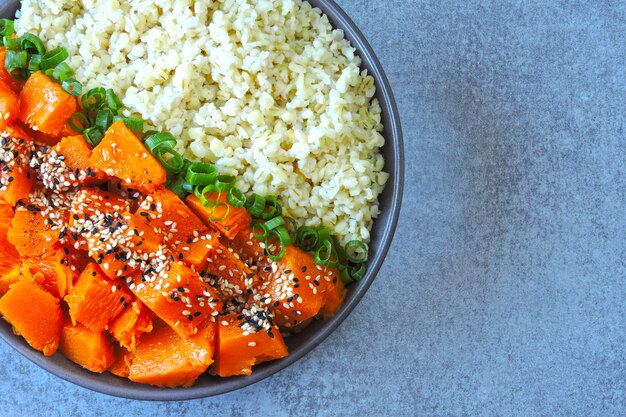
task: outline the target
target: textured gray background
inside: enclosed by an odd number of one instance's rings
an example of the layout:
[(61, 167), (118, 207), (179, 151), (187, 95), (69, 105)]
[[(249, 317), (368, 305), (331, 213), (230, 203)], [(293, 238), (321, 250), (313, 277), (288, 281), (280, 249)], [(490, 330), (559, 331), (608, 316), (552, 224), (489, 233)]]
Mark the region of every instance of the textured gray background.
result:
[(540, 415), (551, 416), (626, 416), (626, 219), (626, 139), (624, 135), (626, 87), (626, 8), (624, 2), (526, 2), (427, 1), (341, 0), (340, 4), (351, 15), (373, 45), (396, 92), (405, 134), (407, 165), (406, 193), (399, 228), (390, 254), (375, 283), (353, 314), (331, 337), (300, 362), (269, 379), (242, 390), (215, 398), (181, 403), (152, 403), (125, 401), (89, 392), (49, 375), (0, 344), (0, 414), (10, 416), (108, 416), (251, 415), (286, 416)]

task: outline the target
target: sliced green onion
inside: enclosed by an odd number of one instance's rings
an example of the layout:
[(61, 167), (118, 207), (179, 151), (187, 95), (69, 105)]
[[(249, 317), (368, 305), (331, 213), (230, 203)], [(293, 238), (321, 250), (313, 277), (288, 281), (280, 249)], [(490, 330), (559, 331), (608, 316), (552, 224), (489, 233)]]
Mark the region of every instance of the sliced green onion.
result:
[(149, 136), (144, 139), (144, 143), (148, 150), (153, 154), (160, 149), (173, 149), (176, 144), (176, 140), (171, 133), (167, 132), (157, 132)]
[(3, 43), (5, 47), (6, 50), (11, 50), (16, 51), (20, 50), (21, 45), (20, 40), (21, 39), (17, 38), (5, 37)]
[(265, 198), (257, 194), (253, 193), (247, 200), (245, 205), (249, 212), (252, 217), (258, 217), (262, 214), (265, 207)]
[(366, 267), (364, 263), (361, 263), (354, 266), (354, 267), (350, 269), (350, 275), (353, 281), (357, 281), (361, 279), (362, 279), (366, 272)]
[(296, 245), (301, 249), (305, 251), (311, 251), (315, 250), (318, 246), (319, 240), (319, 234), (317, 230), (311, 227), (306, 226), (302, 226), (297, 229), (296, 234)]
[(54, 68), (54, 69), (67, 76), (68, 77), (73, 77), (75, 73), (73, 69), (66, 63), (62, 62)]
[(94, 111), (100, 109), (106, 97), (105, 89), (101, 87), (98, 87), (90, 90), (81, 97), (81, 104), (84, 110), (88, 112)]
[(261, 241), (265, 241), (265, 240), (268, 236), (268, 230), (264, 224), (259, 222), (254, 222), (252, 225), (252, 231), (253, 235), (257, 240)]
[(113, 118), (113, 114), (110, 110), (106, 109), (100, 109), (96, 114), (94, 125), (99, 127), (102, 131), (106, 131), (112, 123)]
[(274, 218), (269, 220), (264, 224), (269, 231), (285, 224), (285, 221), (282, 217), (278, 216)]
[(228, 192), (227, 197), (228, 202), (235, 208), (243, 208), (246, 201), (246, 198), (243, 192), (237, 188), (232, 187)]
[(6, 71), (10, 73), (12, 71), (16, 69), (25, 69), (28, 64), (28, 53), (25, 51), (19, 51), (7, 50), (6, 52), (5, 65)]
[(63, 81), (62, 82), (62, 87), (64, 91), (74, 96), (81, 96), (83, 87), (81, 83), (76, 80), (72, 78), (69, 78)]
[(213, 165), (209, 163), (193, 163), (188, 166), (185, 176), (186, 181), (195, 186), (199, 185), (202, 186), (212, 184), (217, 180), (218, 174), (217, 168)]
[(282, 208), (278, 202), (275, 196), (265, 196), (265, 205), (264, 209), (259, 216), (262, 219), (267, 220), (273, 218), (282, 214)]
[(235, 181), (236, 180), (234, 176), (222, 175), (218, 175), (216, 181), (216, 185), (223, 191), (227, 191), (234, 187)]
[(28, 70), (34, 72), (38, 71), (40, 69), (40, 65), (42, 57), (41, 55), (33, 54), (34, 55), (30, 55), (30, 57), (28, 65)]
[(21, 49), (26, 51), (31, 54), (37, 54), (41, 55), (45, 54), (45, 47), (43, 43), (40, 38), (30, 33), (25, 33), (21, 38), (20, 45), (21, 43)]
[(118, 121), (123, 121), (129, 129), (134, 130), (140, 131), (143, 130), (144, 126), (144, 120), (139, 118), (129, 117), (115, 116), (114, 115), (113, 120), (114, 123)]
[(166, 185), (166, 187), (176, 194), (182, 201), (186, 198), (189, 193), (185, 188), (186, 183), (183, 177), (181, 175), (172, 181), (169, 181)]
[[(144, 142), (152, 136), (156, 134), (162, 133), (161, 132), (154, 130), (149, 130), (145, 132), (144, 132), (142, 137), (142, 141), (144, 141)], [(172, 138), (175, 142), (175, 140), (172, 135)]]
[(348, 242), (345, 246), (345, 254), (348, 261), (355, 263), (361, 263), (368, 259), (368, 248), (366, 244), (360, 241), (353, 240)]
[(339, 266), (340, 277), (342, 282), (346, 285), (351, 283), (354, 282), (351, 276), (350, 272), (350, 268), (346, 265), (345, 264)]
[[(204, 206), (208, 207), (215, 206), (221, 194), (221, 192), (218, 187), (214, 184), (209, 184), (205, 186), (196, 186), (194, 193), (201, 201)], [(207, 194), (210, 196), (217, 193), (217, 197), (213, 200), (209, 201), (206, 196)]]
[[(184, 166), (184, 159), (178, 152), (173, 149), (167, 148), (169, 149), (160, 149), (157, 151), (155, 156), (159, 161), (169, 176), (176, 174), (181, 172)], [(165, 156), (169, 155), (169, 157)]]
[(328, 265), (331, 260), (332, 254), (332, 245), (330, 240), (324, 240), (319, 247), (315, 253), (314, 260), (316, 264), (324, 266)]
[(108, 88), (110, 89), (106, 89), (106, 99), (107, 105), (111, 111), (115, 114), (123, 107), (122, 102), (112, 89)]
[(9, 19), (0, 19), (0, 36), (6, 37), (10, 37), (11, 36), (15, 33), (14, 26), (14, 21)]
[(330, 233), (328, 229), (324, 227), (320, 227), (319, 229), (318, 227), (318, 243), (319, 245), (323, 244), (324, 241), (330, 241), (331, 237)]
[(42, 70), (46, 70), (55, 67), (69, 57), (69, 55), (66, 49), (62, 47), (51, 50), (43, 55), (40, 67)]
[(100, 128), (96, 126), (93, 126), (88, 128), (83, 131), (83, 135), (87, 142), (93, 146), (97, 146), (100, 142), (104, 136), (104, 134), (100, 129)]
[(71, 129), (78, 133), (83, 133), (85, 129), (90, 128), (90, 122), (84, 114), (80, 112), (75, 112), (70, 118), (68, 122)]
[[(269, 259), (275, 262), (281, 260), (284, 256), (286, 252), (286, 247), (291, 244), (291, 239), (288, 232), (284, 226), (280, 226), (269, 231), (265, 241), (265, 251)], [(278, 253), (275, 253), (271, 250), (274, 243), (272, 237), (276, 237), (280, 246), (280, 249)]]
[[(224, 220), (228, 215), (230, 210), (230, 206), (226, 203), (221, 202), (214, 205), (210, 215), (209, 220), (213, 222), (218, 222)], [(224, 213), (220, 216), (216, 216), (215, 213), (217, 209), (223, 207), (224, 207)]]

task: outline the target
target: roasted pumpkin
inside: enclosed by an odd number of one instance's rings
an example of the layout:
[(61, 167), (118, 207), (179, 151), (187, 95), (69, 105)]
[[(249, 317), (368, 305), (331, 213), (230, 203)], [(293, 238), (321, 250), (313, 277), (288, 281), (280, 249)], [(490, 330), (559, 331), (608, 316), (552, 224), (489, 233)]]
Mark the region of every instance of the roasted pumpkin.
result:
[(60, 342), (60, 349), (64, 356), (88, 370), (97, 373), (102, 373), (108, 369), (115, 361), (114, 347), (108, 335), (104, 332), (97, 332), (89, 329), (79, 324), (73, 324), (68, 319), (63, 327), (61, 331)]
[(75, 97), (67, 93), (62, 89), (61, 85), (53, 81), (41, 72), (36, 72), (26, 81), (20, 93), (20, 119), (27, 125), (34, 130), (47, 134), (57, 136), (61, 135), (65, 128), (71, 116), (76, 112), (77, 106), (77, 102)]
[(24, 337), (28, 344), (35, 349), (42, 351), (45, 356), (51, 356), (58, 350), (60, 333), (63, 323), (63, 316), (59, 301), (49, 293), (42, 289), (33, 282), (27, 281), (19, 281), (10, 286), (9, 290), (0, 300), (0, 313), (13, 327), (15, 333)]
[(162, 324), (140, 339), (130, 367), (129, 379), (136, 382), (163, 387), (191, 386), (200, 375), (213, 363), (215, 328), (215, 323), (209, 322), (199, 327), (196, 335), (189, 337), (183, 337), (167, 325)]

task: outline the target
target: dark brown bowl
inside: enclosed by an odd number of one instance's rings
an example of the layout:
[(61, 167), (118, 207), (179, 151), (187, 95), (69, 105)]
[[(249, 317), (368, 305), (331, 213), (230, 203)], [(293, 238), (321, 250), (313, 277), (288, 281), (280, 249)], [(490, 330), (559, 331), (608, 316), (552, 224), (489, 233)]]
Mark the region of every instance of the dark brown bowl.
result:
[[(0, 319), (0, 336), (12, 347), (28, 359), (44, 369), (66, 380), (94, 391), (125, 398), (147, 400), (183, 400), (207, 397), (224, 393), (241, 388), (259, 381), (283, 369), (303, 357), (332, 333), (357, 305), (377, 275), (392, 241), (400, 210), (404, 177), (404, 153), (399, 115), (390, 85), (376, 56), (361, 32), (346, 14), (331, 0), (308, 0), (312, 5), (321, 9), (327, 16), (334, 27), (342, 29), (363, 60), (363, 65), (376, 79), (377, 97), (380, 102), (386, 142), (382, 150), (386, 162), (385, 168), (390, 174), (389, 182), (380, 197), (381, 214), (374, 224), (370, 246), (371, 257), (366, 277), (349, 287), (344, 305), (335, 317), (325, 321), (315, 321), (302, 332), (286, 339), (290, 354), (286, 358), (256, 366), (251, 376), (220, 379), (206, 375), (201, 376), (192, 388), (162, 389), (134, 383), (107, 373), (101, 375), (92, 373), (69, 361), (59, 353), (50, 358), (45, 358), (41, 353), (30, 348), (22, 338), (14, 335), (9, 324)], [(0, 16), (13, 18), (20, 1), (0, 1)]]

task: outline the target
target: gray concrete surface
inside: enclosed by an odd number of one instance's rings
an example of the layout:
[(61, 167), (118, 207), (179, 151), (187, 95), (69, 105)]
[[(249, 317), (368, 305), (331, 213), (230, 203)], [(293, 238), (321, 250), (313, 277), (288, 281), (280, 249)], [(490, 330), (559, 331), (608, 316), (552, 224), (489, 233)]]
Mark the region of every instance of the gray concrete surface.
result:
[(381, 59), (397, 96), (406, 140), (407, 177), (405, 201), (399, 227), (391, 252), (374, 285), (354, 313), (330, 338), (300, 362), (269, 379), (242, 390), (215, 398), (179, 403), (149, 403), (120, 400), (96, 394), (61, 381), (15, 355), (5, 344), (0, 343), (0, 415), (13, 416), (419, 416), (626, 416), (626, 151), (624, 130), (626, 89), (626, 8), (624, 2), (499, 1), (495, 2), (459, 1), (340, 0), (341, 4), (363, 30)]

